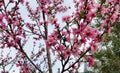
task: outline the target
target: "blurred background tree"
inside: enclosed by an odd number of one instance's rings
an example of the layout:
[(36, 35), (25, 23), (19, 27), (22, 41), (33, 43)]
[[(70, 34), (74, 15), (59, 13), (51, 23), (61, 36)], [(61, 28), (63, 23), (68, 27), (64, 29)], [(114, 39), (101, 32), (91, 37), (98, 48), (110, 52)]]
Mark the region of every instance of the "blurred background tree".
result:
[(120, 23), (118, 22), (113, 23), (115, 24), (113, 28), (112, 27), (112, 31), (110, 35), (105, 34), (103, 35), (107, 37), (106, 38), (104, 42), (100, 44), (100, 50), (98, 50), (98, 52), (93, 55), (96, 59), (96, 63), (95, 61), (96, 64), (94, 66), (94, 72), (97, 73), (120, 73)]

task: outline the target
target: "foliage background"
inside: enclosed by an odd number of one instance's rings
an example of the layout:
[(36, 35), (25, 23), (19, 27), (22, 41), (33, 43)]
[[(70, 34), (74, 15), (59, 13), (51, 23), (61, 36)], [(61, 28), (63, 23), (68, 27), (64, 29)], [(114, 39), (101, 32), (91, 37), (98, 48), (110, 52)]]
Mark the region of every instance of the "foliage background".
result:
[(115, 22), (114, 25), (114, 26), (110, 35), (103, 35), (107, 38), (106, 39), (105, 41), (101, 43), (99, 49), (100, 49), (95, 55), (94, 53), (94, 57), (95, 57), (97, 61), (95, 65), (94, 66), (94, 70), (95, 68), (94, 72), (99, 73), (120, 73), (120, 23), (119, 22)]

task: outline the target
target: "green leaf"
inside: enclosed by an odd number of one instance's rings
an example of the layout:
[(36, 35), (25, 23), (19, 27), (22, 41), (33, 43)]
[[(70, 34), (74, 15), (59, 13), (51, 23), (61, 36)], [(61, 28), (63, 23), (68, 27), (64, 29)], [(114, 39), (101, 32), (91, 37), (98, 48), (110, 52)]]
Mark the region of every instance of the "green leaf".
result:
[(84, 11), (80, 11), (80, 17), (83, 18), (85, 14), (85, 12)]

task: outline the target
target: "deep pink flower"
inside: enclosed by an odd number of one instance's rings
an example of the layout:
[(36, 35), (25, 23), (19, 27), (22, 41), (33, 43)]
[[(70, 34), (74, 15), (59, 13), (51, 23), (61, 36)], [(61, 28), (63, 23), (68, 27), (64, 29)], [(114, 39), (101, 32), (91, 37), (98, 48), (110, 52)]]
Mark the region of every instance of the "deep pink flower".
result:
[(1, 22), (0, 25), (1, 23), (0, 27), (1, 25), (2, 29), (6, 29), (8, 27), (4, 24), (6, 23)]
[(80, 29), (72, 28), (72, 31), (74, 35), (79, 34), (80, 34)]
[(20, 1), (23, 5), (24, 1), (24, 0), (20, 0)]
[[(25, 16), (25, 18), (20, 10), (21, 8), (18, 3), (17, 5), (15, 1), (16, 0), (7, 0), (14, 6), (10, 7), (9, 3), (5, 7), (3, 1), (0, 1), (0, 7), (2, 8), (0, 14), (0, 28), (1, 28), (0, 32), (1, 40), (0, 44), (1, 43), (0, 47), (7, 48), (13, 47), (16, 48), (16, 52), (18, 49), (18, 52), (16, 56), (17, 57), (21, 59), (21, 63), (16, 64), (20, 69), (20, 73), (29, 73), (33, 71), (33, 66), (26, 60), (24, 52), (22, 54), (22, 46), (24, 51), (28, 50), (23, 47), (27, 46), (26, 42), (33, 42), (33, 49), (31, 46), (31, 55), (29, 55), (33, 62), (35, 63), (36, 67), (39, 67), (44, 73), (45, 71), (43, 70), (47, 70), (47, 64), (45, 60), (49, 59), (49, 58), (53, 59), (51, 61), (52, 67), (55, 63), (55, 61), (60, 60), (61, 60), (64, 64), (66, 60), (66, 65), (69, 66), (64, 68), (66, 69), (75, 71), (72, 69), (77, 69), (78, 62), (77, 60), (81, 61), (82, 58), (79, 59), (80, 55), (84, 58), (89, 62), (88, 66), (92, 66), (94, 63), (94, 59), (90, 56), (86, 56), (87, 53), (93, 54), (98, 48), (98, 43), (100, 43), (104, 37), (103, 35), (102, 37), (102, 33), (108, 31), (108, 34), (110, 34), (112, 26), (111, 26), (113, 22), (120, 21), (120, 17), (119, 14), (120, 6), (115, 2), (119, 0), (107, 0), (102, 5), (94, 0), (72, 0), (74, 1), (72, 5), (66, 4), (66, 2), (62, 0), (35, 0), (37, 5), (34, 6), (36, 7), (32, 7), (29, 3), (31, 1), (26, 2), (25, 0), (19, 0), (20, 4), (24, 4), (25, 1), (26, 3), (27, 13), (28, 17)], [(96, 23), (96, 14), (100, 14), (100, 24), (102, 24), (101, 29), (100, 27), (96, 28), (91, 26), (94, 26), (94, 19)], [(46, 55), (46, 45), (50, 51), (51, 56)], [(86, 49), (90, 48), (88, 49), (90, 49), (86, 54)], [(43, 64), (45, 66), (44, 67), (39, 65)], [(30, 41), (29, 40), (29, 38), (34, 39)], [(54, 55), (54, 59), (50, 57)], [(39, 63), (38, 62), (39, 59), (42, 59)], [(63, 17), (58, 17), (60, 15)], [(28, 21), (26, 20), (30, 20), (30, 22)], [(68, 10), (67, 12), (65, 11)], [(98, 21), (99, 23), (99, 18)], [(40, 42), (43, 41), (45, 42)]]
[(114, 23), (116, 21), (117, 15), (113, 14), (115, 15), (110, 16), (112, 17), (110, 18), (112, 23)]
[(75, 70), (77, 70), (77, 66), (73, 66), (71, 67)]
[(91, 38), (95, 38), (93, 37), (97, 34), (94, 33), (94, 29), (90, 27), (87, 27), (85, 31), (85, 34), (88, 39)]
[(69, 21), (71, 17), (72, 16), (64, 16), (62, 19), (63, 22)]
[(66, 50), (65, 55), (70, 56), (71, 55), (71, 51), (70, 50)]
[(3, 6), (3, 2), (1, 0), (0, 5), (0, 7)]
[(81, 38), (80, 41), (81, 44), (86, 43), (87, 40), (85, 38)]
[(13, 1), (15, 0), (10, 0), (11, 3), (15, 2)]
[(57, 42), (58, 36), (57, 32), (53, 32), (50, 36), (49, 34), (47, 41), (46, 39), (46, 45), (50, 47), (51, 46), (55, 46)]
[(94, 65), (94, 60), (91, 56), (87, 56), (86, 59), (87, 59), (89, 63), (88, 66), (90, 67)]
[(50, 47), (50, 46), (54, 46), (56, 44), (56, 40), (52, 37), (48, 37), (50, 38), (46, 41), (46, 45)]
[(0, 22), (2, 22), (4, 15), (2, 14), (0, 14)]
[(57, 47), (57, 51), (61, 51), (65, 49), (65, 46), (64, 45), (60, 45), (58, 46)]
[(82, 21), (79, 25), (80, 27), (80, 31), (83, 31), (85, 27), (84, 23)]
[(76, 45), (72, 48), (72, 53), (74, 56), (78, 56), (79, 54), (79, 47), (80, 46)]
[(91, 11), (89, 9), (88, 15), (87, 13), (86, 18), (87, 16), (86, 21), (90, 22), (88, 21), (91, 21), (96, 15), (96, 11), (94, 10), (95, 11)]
[(64, 52), (63, 56), (64, 60), (68, 58), (67, 57), (71, 55), (71, 51), (69, 49), (65, 49), (67, 50), (64, 50)]

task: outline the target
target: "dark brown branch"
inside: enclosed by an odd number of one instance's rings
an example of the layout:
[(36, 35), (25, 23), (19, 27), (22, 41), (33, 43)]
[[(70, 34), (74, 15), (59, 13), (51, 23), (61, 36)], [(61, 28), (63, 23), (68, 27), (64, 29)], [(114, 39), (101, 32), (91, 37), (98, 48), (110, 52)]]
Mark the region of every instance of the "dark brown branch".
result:
[(18, 44), (20, 48), (20, 50), (30, 62), (40, 73), (43, 73), (42, 70), (39, 69), (28, 56), (23, 49), (19, 40)]
[[(73, 67), (76, 63), (78, 63), (83, 56), (90, 50), (90, 48), (86, 50), (87, 51), (83, 53), (77, 60), (78, 61), (76, 61), (70, 66), (64, 70), (64, 72), (68, 70)], [(63, 73), (63, 72), (62, 71), (62, 73)]]
[[(52, 70), (51, 59), (50, 54), (50, 50), (46, 44), (47, 57), (49, 70), (49, 73), (53, 73)], [(43, 38), (46, 40), (47, 40), (48, 34), (48, 27), (45, 22), (45, 12), (43, 10), (42, 13), (43, 17), (44, 25), (45, 34)]]

